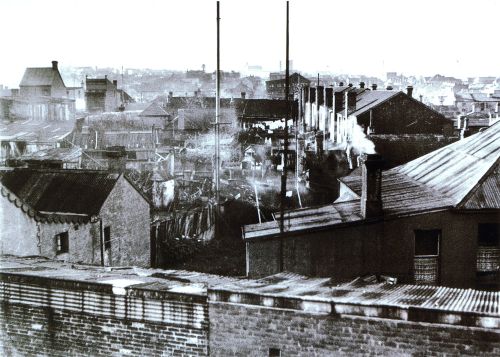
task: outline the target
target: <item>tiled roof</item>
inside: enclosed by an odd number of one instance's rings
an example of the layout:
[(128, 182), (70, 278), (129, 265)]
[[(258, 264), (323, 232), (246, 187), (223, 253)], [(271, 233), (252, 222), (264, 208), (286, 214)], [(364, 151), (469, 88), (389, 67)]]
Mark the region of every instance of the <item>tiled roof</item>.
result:
[(59, 75), (57, 70), (55, 70), (51, 67), (44, 67), (40, 68), (26, 68), (25, 72), (21, 81), (20, 86), (48, 86), (52, 85), (55, 76)]
[(119, 174), (102, 171), (74, 170), (46, 170), (24, 169), (17, 169), (3, 173), (0, 178), (1, 185), (22, 202), (26, 204), (38, 213), (46, 214), (51, 213), (85, 215), (89, 216), (97, 214), (110, 193), (119, 177)]

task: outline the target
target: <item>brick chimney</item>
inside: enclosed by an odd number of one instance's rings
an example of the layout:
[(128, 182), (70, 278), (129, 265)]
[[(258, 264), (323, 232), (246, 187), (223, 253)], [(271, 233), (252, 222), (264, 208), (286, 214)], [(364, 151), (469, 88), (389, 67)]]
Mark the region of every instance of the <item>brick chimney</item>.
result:
[(334, 106), (335, 110), (334, 111), (336, 115), (339, 111), (340, 111), (343, 106), (343, 92), (341, 91), (337, 91), (335, 92), (334, 93)]
[(52, 69), (54, 70), (58, 70), (58, 61), (54, 61), (56, 60), (52, 61)]
[(351, 112), (355, 110), (356, 110), (356, 106), (357, 94), (356, 90), (350, 90), (347, 94), (347, 103), (348, 111)]
[(373, 91), (377, 90), (377, 84), (373, 83), (375, 84), (372, 84), (371, 88), (372, 86), (372, 90), (375, 90)]
[(301, 89), (303, 90), (304, 103), (309, 102), (309, 86), (305, 86)]
[(384, 163), (382, 156), (378, 154), (363, 154), (362, 159), (363, 164), (362, 167), (362, 184), (361, 207), (361, 215), (366, 219), (378, 217), (382, 216), (383, 212), (381, 192), (382, 178), (382, 170)]
[(326, 105), (328, 108), (332, 108), (333, 104), (333, 88), (325, 88), (325, 91)]
[(324, 103), (324, 86), (317, 86), (317, 99), (318, 105), (323, 105)]
[(117, 80), (113, 80), (113, 84), (116, 88), (117, 86)]
[(412, 97), (413, 91), (413, 86), (409, 85), (408, 87), (407, 85), (407, 95), (410, 97)]
[(127, 154), (124, 146), (113, 146), (107, 148), (105, 154), (108, 159), (108, 170), (113, 172), (117, 172), (121, 173), (125, 171), (126, 165)]
[(365, 82), (360, 82), (359, 86), (360, 86), (361, 89), (364, 89), (365, 87)]
[(246, 92), (241, 92), (241, 99), (246, 99)]

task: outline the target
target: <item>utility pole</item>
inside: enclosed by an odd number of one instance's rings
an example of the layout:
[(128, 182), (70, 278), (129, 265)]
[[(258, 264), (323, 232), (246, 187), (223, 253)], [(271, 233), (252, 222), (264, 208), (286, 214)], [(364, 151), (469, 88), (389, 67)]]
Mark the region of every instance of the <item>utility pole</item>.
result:
[(220, 117), (220, 21), (219, 0), (216, 4), (217, 12), (217, 16), (216, 20), (217, 24), (217, 53), (216, 76), (216, 108), (215, 129), (214, 127), (215, 135), (215, 149), (214, 172), (215, 180), (216, 202), (215, 232), (215, 238), (217, 239), (220, 232), (220, 179), (219, 175), (220, 157), (219, 135)]
[(284, 213), (286, 201), (287, 185), (287, 173), (288, 139), (288, 122), (290, 114), (289, 91), (289, 0), (286, 3), (286, 54), (285, 87), (286, 115), (285, 120), (283, 162), (283, 169), (281, 179), (281, 199), (280, 222), (280, 246), (279, 269), (281, 273), (284, 269), (284, 249), (283, 245), (284, 235)]

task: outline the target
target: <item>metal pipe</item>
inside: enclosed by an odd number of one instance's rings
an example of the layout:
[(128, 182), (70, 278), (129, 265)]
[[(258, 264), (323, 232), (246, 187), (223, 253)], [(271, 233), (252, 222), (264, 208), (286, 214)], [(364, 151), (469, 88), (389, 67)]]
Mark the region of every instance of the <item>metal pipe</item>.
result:
[(286, 3), (286, 61), (285, 84), (286, 115), (285, 118), (285, 130), (283, 158), (283, 169), (281, 179), (281, 195), (280, 234), (279, 272), (284, 270), (284, 250), (283, 246), (284, 224), (284, 208), (286, 200), (287, 169), (288, 141), (288, 120), (290, 115), (289, 90), (289, 0)]
[(219, 166), (220, 154), (219, 139), (220, 95), (220, 9), (220, 4), (218, 0), (216, 4), (217, 12), (217, 56), (216, 79), (216, 107), (215, 130), (215, 175), (216, 204), (215, 234), (216, 239), (219, 233), (220, 199), (220, 189)]

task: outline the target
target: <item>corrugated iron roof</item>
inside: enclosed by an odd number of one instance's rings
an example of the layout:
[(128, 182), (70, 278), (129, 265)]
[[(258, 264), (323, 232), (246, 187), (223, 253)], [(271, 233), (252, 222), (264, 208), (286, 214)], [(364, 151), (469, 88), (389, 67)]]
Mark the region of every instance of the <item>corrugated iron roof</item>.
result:
[(48, 160), (53, 161), (60, 161), (65, 162), (74, 160), (79, 158), (82, 153), (82, 149), (77, 147), (72, 148), (57, 148), (45, 149), (37, 151), (33, 153), (25, 154), (19, 158), (20, 160), (27, 161), (44, 161)]
[(304, 300), (328, 301), (337, 304), (352, 304), (368, 306), (374, 306), (397, 307), (406, 309), (411, 308), (420, 308), (432, 310), (461, 313), (471, 313), (485, 316), (500, 317), (500, 292), (475, 290), (423, 285), (411, 285), (389, 284), (385, 282), (377, 282), (375, 277), (359, 278), (349, 283), (338, 285), (332, 282), (330, 278), (312, 278), (290, 273), (280, 273), (258, 280), (236, 280), (215, 286), (210, 289), (227, 291), (238, 293), (247, 293), (288, 298), (296, 298)]
[(469, 209), (500, 209), (500, 171), (498, 161), (496, 166), (491, 174), (487, 175), (483, 181), (468, 195), (460, 205), (460, 208)]
[(5, 187), (17, 197), (37, 212), (50, 213), (81, 214), (92, 215), (97, 214), (110, 193), (119, 177), (119, 174), (111, 173), (104, 171), (76, 170), (46, 170), (24, 169), (17, 169), (2, 173), (0, 180), (1, 185)]
[[(499, 185), (498, 170), (491, 170), (498, 163), (500, 152), (500, 122), (487, 130), (449, 145), (408, 163), (382, 173), (382, 185), (381, 190), (384, 215), (381, 219), (397, 217), (456, 207), (466, 198), (463, 208), (499, 208)], [(360, 200), (352, 197), (353, 201), (340, 202), (320, 207), (295, 210), (285, 213), (285, 233), (319, 230), (340, 225), (357, 223), (363, 221), (360, 211)], [(243, 239), (276, 236), (280, 234), (279, 222), (273, 221), (260, 224), (245, 225), (243, 229)], [(346, 176), (340, 180), (360, 197), (362, 181), (361, 176)]]
[(446, 146), (398, 167), (394, 168), (393, 171), (403, 174), (452, 199), (455, 205), (461, 202), (468, 193), (475, 188), (483, 177), (497, 161), (500, 156), (500, 122), (486, 130)]

